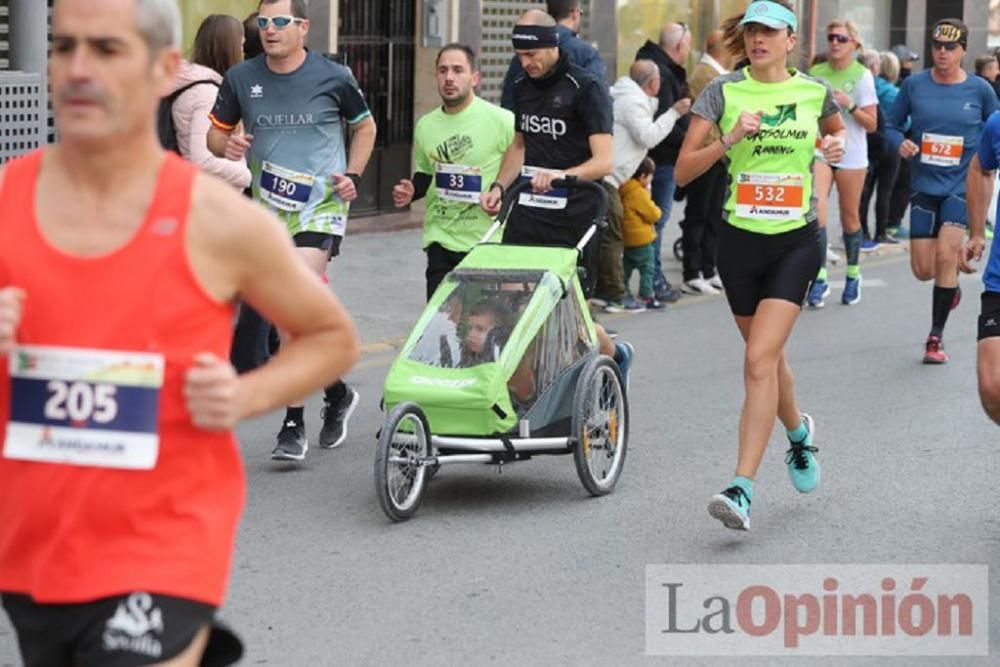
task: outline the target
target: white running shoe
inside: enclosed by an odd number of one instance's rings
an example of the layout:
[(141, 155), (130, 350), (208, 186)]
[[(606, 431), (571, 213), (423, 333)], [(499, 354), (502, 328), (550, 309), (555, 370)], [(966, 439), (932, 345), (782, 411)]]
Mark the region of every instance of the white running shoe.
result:
[(840, 256), (828, 245), (826, 252), (826, 261), (835, 266), (840, 264), (842, 260)]
[(724, 286), (722, 281), (718, 273), (716, 273), (710, 278), (706, 280), (711, 286), (720, 291), (724, 290)]
[(680, 287), (683, 292), (694, 295), (717, 295), (722, 293), (717, 289), (708, 281), (700, 277), (682, 282)]

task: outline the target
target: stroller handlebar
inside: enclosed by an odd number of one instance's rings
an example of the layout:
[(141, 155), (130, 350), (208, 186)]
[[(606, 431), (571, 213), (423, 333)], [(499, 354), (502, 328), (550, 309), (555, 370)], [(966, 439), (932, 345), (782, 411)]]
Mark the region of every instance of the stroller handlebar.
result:
[[(587, 180), (581, 180), (574, 176), (569, 176), (552, 181), (552, 187), (570, 190), (579, 189), (591, 190), (598, 198), (599, 202), (596, 214), (592, 221), (592, 225), (602, 227), (606, 226), (606, 218), (609, 206), (608, 194), (598, 182)], [(499, 221), (506, 221), (521, 193), (530, 190), (531, 184), (530, 179), (522, 179), (510, 187), (505, 194), (498, 218)]]
[[(601, 185), (595, 181), (581, 180), (572, 175), (562, 179), (557, 179), (552, 182), (552, 188), (563, 188), (568, 190), (579, 189), (589, 189), (597, 195), (599, 202), (596, 214), (578, 246), (581, 250), (595, 233), (598, 227), (603, 228), (607, 225), (606, 218), (609, 206), (609, 201), (607, 193)], [(524, 179), (518, 181), (507, 190), (504, 196), (500, 210), (495, 222), (480, 241), (482, 243), (488, 242), (509, 216), (511, 211), (522, 193), (530, 189), (531, 185), (530, 180)]]

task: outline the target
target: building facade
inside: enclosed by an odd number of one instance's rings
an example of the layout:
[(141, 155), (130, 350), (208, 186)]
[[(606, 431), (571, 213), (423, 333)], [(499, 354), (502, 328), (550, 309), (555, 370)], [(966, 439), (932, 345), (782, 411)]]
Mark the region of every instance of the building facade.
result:
[[(434, 62), (439, 47), (456, 40), (471, 45), (480, 55), (482, 78), (480, 96), (498, 102), (502, 80), (512, 55), (509, 39), (511, 26), (520, 13), (543, 3), (530, 0), (309, 0), (310, 48), (350, 66), (365, 92), (379, 128), (377, 145), (354, 212), (367, 213), (392, 210), (391, 187), (411, 171), (412, 132), (416, 119), (439, 104), (434, 82)], [(918, 69), (929, 60), (927, 26), (946, 15), (963, 19), (971, 28), (968, 64), (992, 42), (1000, 43), (1000, 21), (1000, 0), (796, 0), (800, 18), (799, 61), (801, 67), (815, 51), (825, 50), (824, 25), (835, 16), (856, 20), (868, 45), (881, 50), (902, 42), (922, 56)], [(47, 99), (46, 62), (52, 0), (0, 0), (0, 162), (54, 139)], [(693, 33), (694, 49), (689, 66), (697, 62), (706, 35), (728, 16), (744, 11), (750, 0), (581, 0), (584, 18), (581, 37), (597, 47), (608, 66), (609, 80), (627, 71), (637, 49), (648, 39), (656, 40), (661, 26), (668, 21), (683, 21)], [(259, 0), (178, 0), (183, 19), (185, 52), (189, 48), (199, 24), (209, 14), (226, 13), (243, 19), (256, 9)]]

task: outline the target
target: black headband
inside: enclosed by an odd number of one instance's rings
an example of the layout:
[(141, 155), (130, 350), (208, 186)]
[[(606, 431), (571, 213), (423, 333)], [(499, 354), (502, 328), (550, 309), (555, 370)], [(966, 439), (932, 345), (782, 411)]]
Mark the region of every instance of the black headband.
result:
[(531, 50), (547, 48), (556, 48), (559, 44), (558, 35), (555, 26), (515, 25), (512, 35), (513, 48), (516, 50)]

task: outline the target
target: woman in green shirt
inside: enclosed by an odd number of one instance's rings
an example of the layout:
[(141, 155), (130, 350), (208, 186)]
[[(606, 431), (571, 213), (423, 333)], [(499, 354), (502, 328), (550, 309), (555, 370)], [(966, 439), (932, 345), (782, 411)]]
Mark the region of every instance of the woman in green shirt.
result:
[[(812, 418), (800, 413), (794, 394), (794, 381), (785, 356), (785, 346), (822, 257), (812, 185), (812, 164), (818, 130), (822, 135), (821, 146), (825, 159), (836, 163), (843, 155), (845, 129), (829, 85), (786, 66), (787, 58), (796, 45), (797, 17), (785, 1), (755, 0), (744, 15), (728, 20), (726, 26), (727, 45), (735, 57), (749, 59), (749, 66), (714, 80), (694, 104), (692, 120), (676, 167), (677, 183), (688, 184), (725, 156), (729, 161), (729, 184), (719, 239), (718, 266), (734, 318), (745, 343), (744, 379), (746, 393), (739, 426), (739, 451), (735, 480), (711, 500), (708, 512), (729, 528), (748, 530), (753, 483), (777, 415), (787, 429), (790, 445), (786, 458), (792, 482), (801, 493), (813, 491), (819, 480)], [(705, 139), (716, 124), (723, 137), (705, 147)]]

